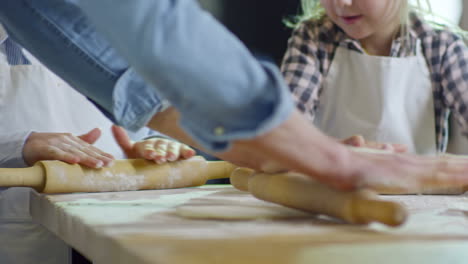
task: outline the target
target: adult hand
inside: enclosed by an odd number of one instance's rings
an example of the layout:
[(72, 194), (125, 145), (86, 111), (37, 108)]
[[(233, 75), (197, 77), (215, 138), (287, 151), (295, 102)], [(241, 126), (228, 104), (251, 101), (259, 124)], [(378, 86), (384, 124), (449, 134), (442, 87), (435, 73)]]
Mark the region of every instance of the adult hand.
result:
[(397, 153), (404, 153), (408, 151), (407, 146), (402, 144), (390, 143), (384, 143), (365, 140), (363, 136), (361, 135), (354, 135), (346, 139), (342, 140), (341, 139), (341, 143), (355, 147), (362, 147), (381, 150)]
[(34, 132), (30, 134), (23, 147), (23, 157), (26, 164), (30, 166), (41, 160), (58, 160), (73, 164), (81, 164), (93, 168), (99, 168), (105, 166), (109, 166), (115, 158), (110, 154), (106, 153), (91, 145), (100, 137), (101, 133), (100, 129), (96, 128), (83, 135), (79, 136), (75, 136), (69, 133), (38, 133)]
[(468, 159), (463, 157), (454, 155), (428, 156), (424, 157), (402, 153), (398, 154), (392, 153), (368, 153), (356, 147), (352, 154), (356, 156), (355, 168), (356, 173), (350, 177), (354, 187), (365, 187), (386, 193), (423, 193), (427, 191), (433, 192), (440, 190), (446, 190), (460, 189), (468, 184)]
[(195, 151), (185, 144), (173, 140), (161, 138), (152, 138), (136, 142), (133, 142), (129, 137), (126, 131), (121, 127), (113, 125), (112, 130), (114, 136), (117, 142), (125, 153), (128, 158), (142, 158), (153, 161), (159, 164), (183, 159), (187, 159), (195, 155)]
[(343, 145), (324, 135), (315, 128), (303, 122), (300, 114), (294, 113), (291, 118), (275, 129), (252, 140), (237, 141), (231, 151), (220, 154), (230, 160), (239, 161), (251, 167), (262, 170), (269, 164), (275, 165), (277, 169), (287, 169), (305, 174), (323, 183), (338, 189), (347, 190), (363, 187), (367, 187), (375, 189), (390, 189), (413, 193), (432, 187), (443, 188), (460, 187), (468, 184), (468, 160), (450, 156), (425, 157), (403, 153), (369, 153), (353, 151)]
[[(234, 141), (229, 151), (214, 154), (220, 158), (239, 165), (269, 172), (289, 170), (305, 174), (323, 183), (338, 189), (349, 190), (365, 186), (370, 187), (385, 184), (389, 187), (402, 188), (413, 190), (428, 184), (436, 184), (447, 187), (453, 186), (468, 185), (468, 160), (462, 160), (451, 157), (425, 157), (407, 154), (397, 153), (378, 154), (360, 153), (351, 150), (343, 144), (325, 135), (307, 121), (298, 111), (294, 111), (290, 117), (282, 124), (268, 132), (251, 139)], [(178, 125), (180, 117), (176, 109), (170, 108), (163, 112), (158, 114), (150, 121), (149, 126), (163, 133), (194, 146), (198, 145)]]

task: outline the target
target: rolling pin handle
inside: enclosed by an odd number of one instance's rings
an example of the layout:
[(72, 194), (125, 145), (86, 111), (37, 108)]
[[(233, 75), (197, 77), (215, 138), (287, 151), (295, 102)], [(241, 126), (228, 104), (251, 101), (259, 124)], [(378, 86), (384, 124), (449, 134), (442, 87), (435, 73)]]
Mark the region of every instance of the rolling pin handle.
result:
[(40, 192), (44, 189), (46, 181), (45, 173), (43, 165), (39, 162), (34, 165), (35, 166), (24, 168), (0, 168), (0, 187), (30, 187)]
[(391, 226), (398, 226), (404, 223), (407, 217), (407, 213), (404, 207), (397, 203), (387, 201), (368, 199), (364, 199), (357, 202), (356, 200), (352, 203), (354, 223), (367, 224), (373, 222), (379, 222)]
[(247, 168), (236, 168), (232, 173), (230, 178), (230, 182), (236, 189), (247, 192), (249, 191), (249, 187), (248, 187), (250, 179), (254, 177), (255, 171), (251, 169)]
[(206, 179), (210, 180), (211, 179), (218, 179), (229, 178), (232, 172), (237, 166), (225, 161), (209, 161), (207, 162), (206, 175)]

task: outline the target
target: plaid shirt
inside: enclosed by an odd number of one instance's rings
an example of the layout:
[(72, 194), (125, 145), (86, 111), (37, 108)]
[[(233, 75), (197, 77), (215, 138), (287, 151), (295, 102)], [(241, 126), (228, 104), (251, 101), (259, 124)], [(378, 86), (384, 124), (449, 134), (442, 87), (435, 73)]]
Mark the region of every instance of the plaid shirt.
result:
[[(446, 30), (435, 30), (415, 15), (411, 14), (409, 36), (407, 42), (399, 38), (393, 41), (390, 57), (403, 57), (415, 55), (417, 39), (420, 40), (423, 54), (427, 61), (433, 88), (437, 149), (442, 152), (446, 150), (448, 135), (448, 117), (451, 112), (460, 125), (463, 133), (468, 135), (468, 50), (461, 38)], [(320, 22), (305, 22), (294, 31), (288, 43), (288, 49), (284, 57), (281, 69), (292, 92), (298, 108), (313, 121), (316, 110), (320, 106), (319, 102), (323, 83), (326, 77), (338, 46), (344, 47), (364, 54), (364, 50), (358, 41), (350, 38), (337, 26), (330, 19), (325, 18)]]

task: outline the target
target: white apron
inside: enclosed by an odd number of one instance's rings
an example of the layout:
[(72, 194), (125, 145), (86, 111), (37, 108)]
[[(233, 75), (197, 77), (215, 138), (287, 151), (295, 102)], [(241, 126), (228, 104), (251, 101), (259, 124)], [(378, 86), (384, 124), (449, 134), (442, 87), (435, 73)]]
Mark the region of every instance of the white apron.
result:
[[(78, 135), (85, 133), (95, 127), (100, 127), (103, 133), (96, 146), (114, 155), (118, 158), (122, 158), (123, 154), (113, 139), (110, 128), (112, 123), (84, 97), (76, 92), (60, 79), (42, 66), (31, 56), (27, 56), (33, 65), (25, 65), (11, 66), (7, 64), (5, 59), (0, 60), (0, 125), (0, 134), (10, 133), (16, 130), (32, 130), (38, 132), (68, 132)], [(49, 264), (58, 264), (69, 263), (70, 253), (68, 246), (40, 225), (33, 223), (29, 215), (29, 198), (30, 188), (10, 188), (0, 192), (0, 254), (0, 263)]]
[(403, 58), (371, 56), (340, 47), (338, 48), (323, 87), (319, 105), (314, 123), (327, 134), (336, 138), (343, 139), (358, 134), (363, 135), (365, 139), (382, 142), (406, 144), (410, 153), (433, 155), (437, 153), (436, 143), (433, 92), (428, 67), (418, 44), (417, 55)]

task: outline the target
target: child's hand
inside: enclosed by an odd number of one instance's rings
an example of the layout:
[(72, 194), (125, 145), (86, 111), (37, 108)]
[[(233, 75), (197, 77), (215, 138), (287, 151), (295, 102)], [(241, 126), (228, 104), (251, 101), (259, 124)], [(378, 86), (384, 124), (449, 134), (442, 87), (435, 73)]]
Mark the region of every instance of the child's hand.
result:
[(359, 135), (355, 135), (341, 141), (344, 144), (356, 147), (362, 147), (374, 149), (384, 150), (395, 153), (403, 153), (407, 152), (407, 148), (405, 145), (401, 144), (387, 143), (383, 143), (365, 140), (363, 136)]
[(108, 166), (113, 162), (114, 158), (111, 154), (106, 153), (91, 145), (100, 137), (101, 133), (100, 129), (96, 128), (83, 135), (77, 137), (67, 133), (31, 133), (24, 145), (23, 150), (23, 157), (26, 164), (30, 166), (36, 162), (42, 160), (58, 160), (73, 164), (78, 163), (93, 168), (99, 168), (104, 166)]
[(153, 161), (159, 164), (169, 161), (174, 161), (182, 159), (187, 159), (195, 155), (195, 151), (188, 146), (182, 143), (168, 139), (160, 138), (153, 138), (136, 142), (132, 142), (128, 136), (127, 132), (121, 127), (113, 125), (112, 127), (112, 131), (117, 142), (125, 153), (128, 158), (142, 158)]

